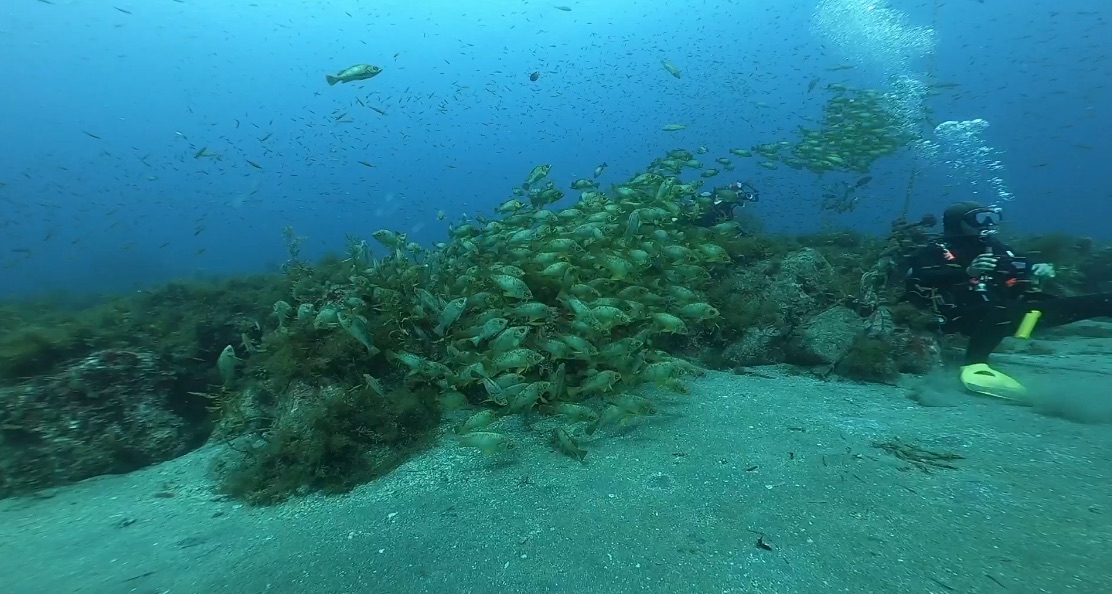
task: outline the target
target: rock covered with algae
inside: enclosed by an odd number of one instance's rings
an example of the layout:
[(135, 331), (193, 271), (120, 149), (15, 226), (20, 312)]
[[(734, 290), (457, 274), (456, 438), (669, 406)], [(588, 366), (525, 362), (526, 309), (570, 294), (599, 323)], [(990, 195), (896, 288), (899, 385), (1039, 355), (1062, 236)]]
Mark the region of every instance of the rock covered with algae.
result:
[(54, 372), (0, 389), (0, 497), (22, 494), (106, 474), (124, 473), (177, 457), (198, 446), (208, 436), (204, 428), (205, 399), (176, 391), (177, 375), (167, 363), (150, 352), (110, 349), (98, 351), (57, 368)]

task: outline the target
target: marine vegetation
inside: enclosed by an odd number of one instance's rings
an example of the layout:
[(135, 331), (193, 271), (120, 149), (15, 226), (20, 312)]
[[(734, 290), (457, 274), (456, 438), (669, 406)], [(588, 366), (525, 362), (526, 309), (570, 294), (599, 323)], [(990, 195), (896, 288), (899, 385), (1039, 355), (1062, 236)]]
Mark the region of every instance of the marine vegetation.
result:
[(892, 358), (888, 353), (890, 346), (886, 341), (862, 335), (856, 338), (839, 364), (838, 372), (848, 378), (881, 383), (890, 382), (898, 376), (898, 370)]
[(931, 474), (936, 470), (959, 470), (955, 463), (966, 458), (959, 453), (932, 451), (915, 444), (905, 442), (897, 438), (889, 440), (874, 442), (873, 447), (887, 452), (902, 462), (909, 463), (905, 466), (899, 468), (901, 470), (909, 470), (914, 467), (927, 474)]
[(198, 378), (193, 388), (202, 388), (216, 376), (211, 363), (228, 342), (241, 342), (256, 331), (256, 318), (261, 304), (278, 297), (283, 289), (280, 279), (260, 275), (219, 281), (178, 281), (86, 307), (66, 307), (58, 304), (14, 303), (0, 306), (0, 386), (51, 372), (60, 365), (102, 349), (140, 346), (157, 354), (184, 373)]

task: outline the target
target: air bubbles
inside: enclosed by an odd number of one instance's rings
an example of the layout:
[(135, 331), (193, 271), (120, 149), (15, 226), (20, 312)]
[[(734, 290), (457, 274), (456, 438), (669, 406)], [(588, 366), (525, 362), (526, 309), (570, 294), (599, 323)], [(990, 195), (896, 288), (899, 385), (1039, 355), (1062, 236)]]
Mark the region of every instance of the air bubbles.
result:
[(932, 54), (936, 44), (935, 31), (931, 27), (911, 26), (904, 12), (889, 8), (883, 0), (822, 0), (818, 5), (812, 18), (812, 27), (817, 36), (826, 40), (838, 49), (844, 58), (860, 66), (868, 67), (887, 76), (898, 76), (909, 73), (912, 61)]
[(984, 138), (984, 132), (989, 126), (989, 122), (980, 118), (970, 120), (941, 122), (934, 130), (937, 141), (934, 145), (935, 158), (945, 163), (956, 173), (964, 177), (976, 193), (986, 184), (994, 196), (991, 200), (1010, 201), (1013, 197), (1002, 177), (1004, 170), (1001, 151), (987, 144)]
[(906, 75), (902, 75), (891, 78), (891, 89), (884, 93), (883, 97), (887, 109), (902, 134), (912, 138), (921, 136), (923, 126), (926, 119), (925, 102), (928, 92), (927, 87), (921, 79)]
[[(826, 41), (840, 53), (839, 57), (873, 73), (882, 75), (890, 86), (883, 96), (884, 105), (900, 135), (910, 139), (921, 139), (924, 135), (924, 126), (926, 121), (925, 100), (929, 91), (922, 78), (913, 72), (912, 63), (931, 54), (936, 46), (936, 36), (933, 28), (911, 25), (903, 12), (890, 8), (881, 0), (821, 0), (813, 14), (812, 27), (815, 34)], [(912, 140), (912, 148), (924, 148), (919, 140)]]
[(913, 69), (915, 61), (931, 55), (937, 43), (934, 28), (911, 25), (905, 13), (889, 7), (884, 0), (820, 0), (812, 18), (813, 33), (840, 53), (840, 57), (862, 68), (884, 76), (890, 86), (883, 96), (886, 108), (901, 133), (910, 140), (907, 145), (919, 156), (932, 162), (944, 164), (971, 185), (973, 193), (984, 191), (994, 194), (989, 200), (1011, 200), (1013, 196), (1003, 179), (1004, 168), (1001, 158), (1002, 153), (985, 142), (983, 134), (989, 123), (982, 119), (942, 122), (932, 132), (927, 128), (926, 101), (929, 89), (922, 76)]

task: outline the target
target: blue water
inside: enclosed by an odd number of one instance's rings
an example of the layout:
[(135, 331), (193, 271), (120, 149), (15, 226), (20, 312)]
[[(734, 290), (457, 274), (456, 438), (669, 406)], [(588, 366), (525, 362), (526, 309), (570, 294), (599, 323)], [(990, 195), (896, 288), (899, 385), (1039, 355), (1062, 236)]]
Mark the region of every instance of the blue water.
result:
[[(563, 186), (606, 162), (605, 184), (620, 183), (670, 148), (707, 146), (711, 160), (729, 148), (792, 139), (794, 130), (820, 115), (829, 81), (883, 90), (886, 81), (864, 68), (830, 72), (845, 60), (809, 30), (815, 1), (750, 2), (564, 1), (571, 11), (558, 10), (548, 1), (256, 3), (207, 0), (7, 0), (0, 14), (0, 68), (5, 88), (0, 103), (0, 294), (123, 291), (176, 278), (274, 270), (285, 257), (281, 229), (289, 224), (307, 238), (305, 253), (312, 258), (343, 247), (346, 234), (366, 236), (380, 227), (397, 229), (426, 244), (443, 239), (449, 222), (463, 214), (490, 214), (537, 163), (553, 163), (553, 179)], [(1112, 150), (1112, 114), (1109, 11), (1106, 1), (949, 0), (890, 2), (915, 24), (935, 28), (939, 45), (932, 56), (911, 66), (938, 81), (961, 84), (928, 99), (936, 120), (988, 119), (985, 141), (998, 152), (1013, 199), (1007, 204), (1007, 223), (1020, 232), (1064, 231), (1107, 239), (1110, 196), (1106, 157)], [(832, 223), (878, 232), (902, 212), (913, 166), (921, 168), (910, 198), (910, 216), (941, 210), (948, 201), (971, 197), (970, 180), (908, 151), (879, 161), (858, 210), (837, 217), (818, 209), (822, 185), (859, 176), (761, 169), (754, 160), (736, 159), (738, 170), (719, 180), (752, 179), (762, 190), (762, 202), (752, 207), (773, 231), (804, 232)], [(323, 76), (362, 61), (385, 68), (372, 80), (329, 88)], [(684, 71), (678, 81), (660, 66), (665, 57)], [(673, 121), (689, 125), (675, 134), (660, 129)], [(202, 147), (222, 158), (194, 158)], [(822, 83), (809, 94), (806, 85), (817, 76)]]

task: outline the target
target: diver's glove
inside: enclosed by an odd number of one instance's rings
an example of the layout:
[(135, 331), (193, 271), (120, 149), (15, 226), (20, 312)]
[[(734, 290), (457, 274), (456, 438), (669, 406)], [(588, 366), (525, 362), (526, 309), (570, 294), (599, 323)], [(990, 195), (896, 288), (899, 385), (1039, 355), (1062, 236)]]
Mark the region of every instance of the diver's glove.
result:
[(1032, 266), (1031, 271), (1033, 276), (1039, 278), (1053, 278), (1057, 275), (1053, 264), (1047, 263), (1037, 263)]
[(1031, 266), (1032, 282), (1032, 286), (1036, 289), (1040, 289), (1044, 280), (1056, 277), (1056, 272), (1054, 266), (1048, 263), (1037, 263)]
[(969, 277), (977, 277), (994, 271), (997, 265), (998, 258), (990, 254), (981, 254), (974, 259), (966, 271)]

